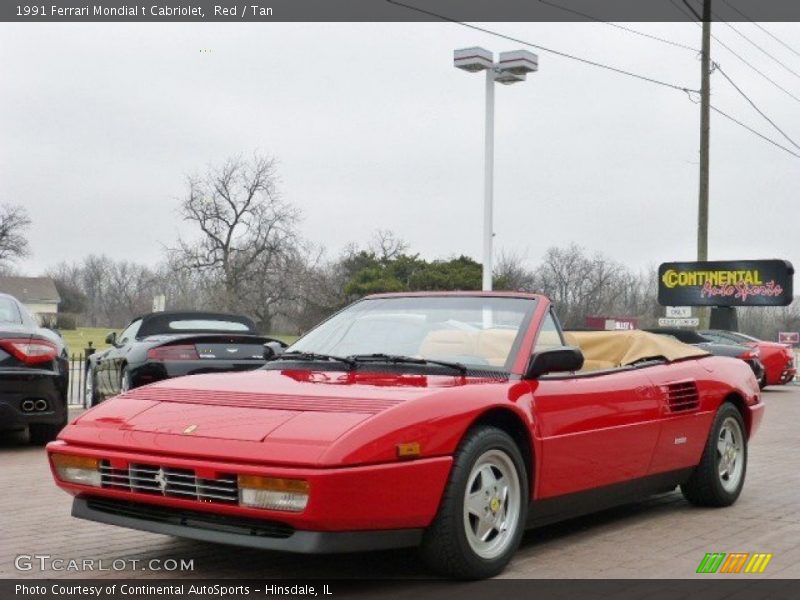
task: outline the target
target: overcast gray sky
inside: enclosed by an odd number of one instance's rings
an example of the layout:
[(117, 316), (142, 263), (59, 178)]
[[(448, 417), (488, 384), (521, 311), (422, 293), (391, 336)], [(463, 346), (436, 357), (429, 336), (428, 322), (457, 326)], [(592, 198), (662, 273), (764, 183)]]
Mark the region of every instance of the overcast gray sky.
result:
[[(32, 275), (61, 260), (77, 260), (90, 251), (154, 264), (182, 227), (175, 212), (188, 175), (237, 153), (263, 152), (279, 158), (283, 196), (303, 209), (303, 235), (334, 255), (349, 241), (365, 242), (375, 229), (392, 229), (428, 258), (481, 254), (483, 135), (483, 79), (452, 68), (452, 49), (476, 44), (500, 52), (518, 45), (451, 24), (203, 24), (0, 24), (0, 201), (25, 205), (33, 221), (30, 238), (33, 255), (18, 266)], [(695, 252), (699, 107), (683, 93), (634, 80), (541, 52), (540, 70), (524, 83), (496, 89), (496, 249), (524, 255), (532, 266), (549, 246), (575, 242), (637, 268), (669, 260), (692, 260)], [(800, 161), (712, 114), (711, 259), (784, 257), (800, 265), (798, 226)], [(694, 88), (700, 86), (697, 54), (597, 24), (500, 23), (488, 27), (534, 42)], [(800, 106), (719, 47), (713, 57), (770, 116), (800, 143)], [(714, 24), (714, 34), (799, 97), (800, 79), (779, 67), (723, 24)], [(712, 103), (788, 145), (715, 73)], [(643, 24), (631, 26), (693, 46), (699, 45), (700, 29), (694, 24)], [(735, 26), (800, 73), (800, 59), (748, 23)], [(784, 40), (800, 47), (800, 23), (767, 25)]]

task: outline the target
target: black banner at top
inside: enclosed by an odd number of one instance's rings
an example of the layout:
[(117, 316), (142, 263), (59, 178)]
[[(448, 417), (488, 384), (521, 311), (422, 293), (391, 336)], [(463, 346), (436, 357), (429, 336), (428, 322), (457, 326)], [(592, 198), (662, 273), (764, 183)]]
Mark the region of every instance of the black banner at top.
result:
[[(0, 21), (29, 22), (295, 22), (412, 22), (416, 21), (525, 22), (592, 22), (599, 21), (632, 22), (671, 22), (700, 20), (703, 0), (129, 0), (3, 0), (0, 4)], [(712, 21), (800, 21), (800, 3), (796, 0), (712, 0)]]
[(659, 281), (658, 300), (661, 305), (670, 306), (785, 306), (791, 304), (793, 297), (793, 266), (786, 260), (750, 260), (744, 261), (673, 262), (662, 264), (659, 268)]

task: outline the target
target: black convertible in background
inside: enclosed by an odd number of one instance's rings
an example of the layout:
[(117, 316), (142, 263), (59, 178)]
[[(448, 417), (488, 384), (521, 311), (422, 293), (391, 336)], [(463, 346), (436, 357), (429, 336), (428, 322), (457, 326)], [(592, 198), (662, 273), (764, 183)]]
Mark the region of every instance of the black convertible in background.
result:
[(719, 343), (700, 334), (693, 330), (663, 327), (644, 329), (649, 332), (673, 337), (684, 343), (696, 346), (712, 354), (719, 356), (727, 356), (744, 360), (751, 368), (762, 389), (763, 387), (764, 367), (760, 359), (758, 350), (741, 344), (727, 343)]
[(259, 335), (252, 320), (244, 316), (221, 313), (183, 311), (151, 313), (135, 319), (119, 334), (110, 333), (105, 341), (112, 347), (90, 356), (87, 380), (87, 405), (93, 406), (107, 398), (136, 387), (173, 377), (204, 373), (249, 370), (256, 369), (264, 364), (265, 344), (286, 347), (285, 343), (279, 340)]
[(36, 320), (18, 300), (8, 294), (0, 294), (0, 431), (22, 430), (28, 427), (31, 443), (42, 444), (54, 440), (67, 421), (67, 396), (69, 372), (67, 353), (63, 340), (57, 333), (39, 326)]

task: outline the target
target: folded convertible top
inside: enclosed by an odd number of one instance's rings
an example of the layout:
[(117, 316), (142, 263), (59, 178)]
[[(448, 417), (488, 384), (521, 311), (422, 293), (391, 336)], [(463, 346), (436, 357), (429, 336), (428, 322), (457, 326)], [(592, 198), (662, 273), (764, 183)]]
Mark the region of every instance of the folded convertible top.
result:
[(629, 331), (574, 331), (565, 333), (567, 343), (579, 347), (583, 353), (588, 368), (612, 368), (625, 366), (649, 359), (663, 359), (670, 362), (682, 359), (709, 355), (706, 351), (691, 345), (685, 344), (668, 336), (654, 334), (639, 330)]

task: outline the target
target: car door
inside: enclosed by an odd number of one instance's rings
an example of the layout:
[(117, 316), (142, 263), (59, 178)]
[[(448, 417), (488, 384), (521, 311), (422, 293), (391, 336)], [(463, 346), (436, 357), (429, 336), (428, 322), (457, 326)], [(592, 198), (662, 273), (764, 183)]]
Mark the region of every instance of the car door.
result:
[(101, 393), (105, 396), (113, 396), (120, 392), (121, 371), (125, 362), (125, 358), (135, 340), (141, 324), (141, 319), (137, 319), (132, 322), (117, 338), (115, 345), (98, 362), (98, 381)]
[(704, 379), (709, 376), (709, 371), (703, 368), (702, 360), (688, 360), (667, 365), (659, 365), (646, 369), (647, 375), (654, 384), (661, 410), (661, 427), (651, 466), (651, 474), (662, 473), (690, 468), (697, 465), (703, 452), (714, 415), (712, 411), (703, 408), (701, 400), (703, 396)]
[[(537, 498), (553, 497), (611, 485), (646, 476), (659, 434), (659, 401), (653, 385), (641, 369), (627, 368), (583, 373), (548, 375), (531, 382), (534, 412), (535, 434), (541, 441)], [(555, 343), (564, 343), (557, 321), (551, 313), (544, 318), (533, 352)]]

